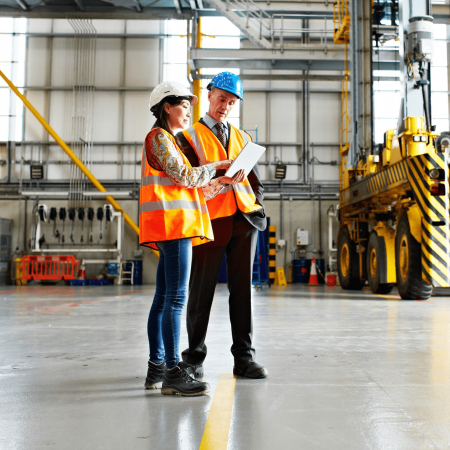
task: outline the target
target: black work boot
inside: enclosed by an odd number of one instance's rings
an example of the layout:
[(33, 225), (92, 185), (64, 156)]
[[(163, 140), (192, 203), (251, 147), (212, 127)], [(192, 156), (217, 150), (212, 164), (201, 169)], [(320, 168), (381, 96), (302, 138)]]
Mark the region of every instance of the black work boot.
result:
[(269, 375), (267, 369), (263, 366), (253, 361), (249, 361), (240, 365), (235, 363), (233, 370), (233, 374), (239, 376), (249, 378), (258, 379), (265, 378)]
[(145, 382), (145, 389), (155, 389), (160, 388), (164, 377), (164, 372), (166, 368), (166, 365), (164, 361), (158, 365), (154, 363), (149, 360), (148, 363), (148, 369), (147, 376)]
[(161, 390), (161, 393), (167, 395), (174, 395), (178, 394), (182, 396), (197, 396), (205, 394), (210, 391), (210, 387), (208, 383), (199, 381), (192, 377), (192, 369), (190, 365), (182, 361), (180, 361), (175, 367), (165, 370), (164, 378)]

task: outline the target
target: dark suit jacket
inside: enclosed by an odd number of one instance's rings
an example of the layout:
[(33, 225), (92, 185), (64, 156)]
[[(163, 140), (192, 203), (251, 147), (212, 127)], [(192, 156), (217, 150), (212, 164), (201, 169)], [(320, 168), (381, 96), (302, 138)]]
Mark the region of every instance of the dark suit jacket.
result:
[[(251, 214), (244, 214), (239, 211), (234, 215), (239, 214), (245, 217), (250, 224), (257, 229), (263, 231), (267, 225), (263, 202), (264, 196), (264, 188), (260, 178), (258, 167), (256, 164), (247, 177), (255, 195), (257, 204), (261, 205), (264, 208)], [(227, 236), (231, 233), (233, 216), (221, 218), (212, 220), (212, 225), (215, 238), (214, 242), (204, 245), (222, 245)], [(181, 145), (181, 149), (193, 167), (198, 167), (200, 164), (197, 156), (193, 148), (181, 132), (176, 135)], [(225, 175), (225, 170), (217, 170), (216, 177)], [(204, 120), (200, 118), (199, 122), (209, 129)], [(228, 154), (228, 143), (227, 145), (227, 156)]]

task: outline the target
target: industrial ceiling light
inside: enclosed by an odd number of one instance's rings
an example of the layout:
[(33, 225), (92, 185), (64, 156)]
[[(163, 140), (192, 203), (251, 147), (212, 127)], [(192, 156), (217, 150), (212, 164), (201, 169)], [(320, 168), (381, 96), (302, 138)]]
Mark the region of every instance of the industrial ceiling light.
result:
[(69, 192), (65, 192), (45, 191), (29, 191), (23, 190), (25, 191), (19, 191), (20, 195), (27, 197), (47, 197), (51, 198), (56, 197), (67, 197), (69, 196)]
[(287, 166), (283, 164), (279, 163), (278, 162), (275, 168), (275, 179), (279, 179), (281, 180), (286, 178), (286, 176)]
[(132, 196), (133, 192), (131, 191), (84, 191), (86, 192), (82, 192), (82, 195), (86, 197), (101, 198), (103, 198), (107, 196), (118, 197), (128, 197)]

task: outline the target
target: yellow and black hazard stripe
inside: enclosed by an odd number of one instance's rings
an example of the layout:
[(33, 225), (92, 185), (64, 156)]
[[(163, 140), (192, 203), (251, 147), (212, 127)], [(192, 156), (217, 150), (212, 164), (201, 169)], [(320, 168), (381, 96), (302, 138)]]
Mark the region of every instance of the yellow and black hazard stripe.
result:
[(271, 225), (269, 228), (269, 280), (269, 284), (273, 284), (275, 282), (276, 266), (276, 226)]
[(363, 201), (381, 193), (385, 192), (402, 185), (408, 182), (408, 166), (406, 160), (399, 161), (401, 162), (393, 164), (379, 172), (371, 175), (354, 184), (340, 193), (340, 208)]
[(449, 287), (450, 267), (449, 230), (448, 224), (449, 210), (449, 198), (445, 196), (432, 196), (431, 191), (431, 180), (429, 174), (430, 170), (437, 168), (445, 169), (445, 158), (443, 154), (433, 152), (409, 158), (408, 163), (409, 180), (417, 203), (422, 214), (422, 279), (436, 287)]

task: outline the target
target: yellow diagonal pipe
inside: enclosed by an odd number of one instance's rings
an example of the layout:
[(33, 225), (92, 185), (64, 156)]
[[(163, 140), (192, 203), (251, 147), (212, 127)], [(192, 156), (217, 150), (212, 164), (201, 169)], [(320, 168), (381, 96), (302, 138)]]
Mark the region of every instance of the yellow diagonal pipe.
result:
[[(6, 76), (0, 69), (0, 75), (14, 92), (37, 119), (46, 130), (54, 139), (59, 146), (63, 149), (70, 158), (85, 175), (94, 186), (101, 192), (106, 192), (106, 190), (68, 146), (53, 129), (26, 98)], [(125, 222), (132, 228), (135, 233), (139, 236), (139, 228), (127, 213), (125, 213), (121, 207), (112, 196), (105, 196), (105, 199), (117, 210), (123, 212)], [(158, 252), (154, 251), (153, 252), (158, 256)]]

